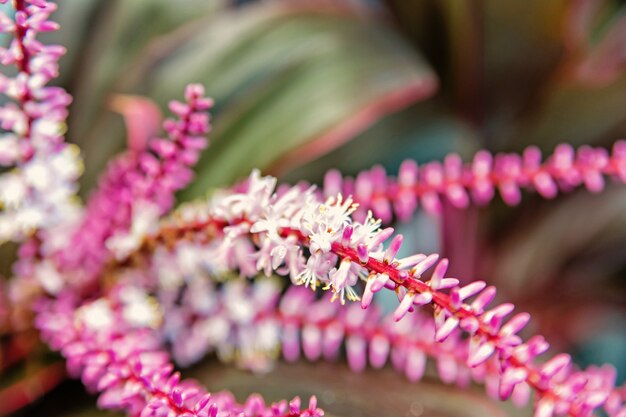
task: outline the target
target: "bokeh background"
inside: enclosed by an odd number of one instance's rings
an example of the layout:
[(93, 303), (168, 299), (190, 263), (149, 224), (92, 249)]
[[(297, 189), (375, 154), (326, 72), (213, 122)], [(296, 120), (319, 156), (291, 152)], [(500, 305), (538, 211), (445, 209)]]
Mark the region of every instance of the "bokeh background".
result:
[[(201, 82), (215, 101), (212, 143), (197, 166), (197, 181), (179, 196), (182, 201), (205, 195), (211, 188), (233, 184), (257, 167), (290, 183), (305, 180), (318, 184), (329, 167), (350, 175), (379, 163), (393, 174), (405, 157), (425, 163), (455, 151), (467, 160), (481, 147), (495, 152), (518, 151), (533, 143), (547, 155), (560, 142), (606, 146), (626, 135), (626, 2), (614, 0), (273, 0), (258, 1), (192, 0), (60, 0), (56, 19), (63, 26), (53, 40), (68, 46), (60, 81), (74, 96), (67, 137), (82, 148), (86, 164), (81, 193), (86, 196), (110, 157), (125, 148), (128, 129), (149, 129), (154, 108), (148, 102), (119, 95), (137, 95), (152, 98), (162, 109), (169, 99), (181, 96), (185, 83)], [(447, 206), (441, 219), (419, 214), (412, 223), (399, 225), (416, 251), (439, 251), (452, 259), (452, 272), (458, 276), (484, 279), (498, 286), (501, 296), (534, 315), (531, 331), (545, 334), (556, 349), (572, 352), (579, 364), (611, 362), (619, 368), (622, 382), (626, 373), (626, 188), (609, 184), (605, 192), (594, 196), (583, 190), (548, 201), (526, 194), (521, 205), (511, 209), (498, 200), (488, 207), (459, 211)], [(256, 376), (222, 366), (210, 358), (189, 372), (214, 389), (230, 388), (243, 395), (258, 390), (271, 397), (318, 394), (331, 416), (522, 416), (530, 413), (487, 401), (480, 390), (460, 391), (431, 379), (413, 386), (390, 371), (368, 371), (363, 375), (351, 375), (344, 364), (281, 365), (269, 376)], [(32, 391), (33, 404), (15, 416), (90, 416), (113, 415), (95, 410), (95, 402), (76, 381), (46, 383), (44, 370), (60, 359), (35, 344), (26, 360), (0, 375), (0, 389), (22, 380)], [(13, 248), (0, 248), (2, 274), (7, 275)], [(34, 337), (24, 333), (25, 346)]]

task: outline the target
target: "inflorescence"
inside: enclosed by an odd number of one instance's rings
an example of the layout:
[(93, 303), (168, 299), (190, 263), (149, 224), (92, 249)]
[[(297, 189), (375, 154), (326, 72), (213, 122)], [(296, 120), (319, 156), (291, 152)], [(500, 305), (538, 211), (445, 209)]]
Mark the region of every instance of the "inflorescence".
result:
[[(435, 360), (442, 381), (465, 386), (471, 381), (484, 382), (490, 395), (524, 405), (534, 392), (535, 417), (558, 415), (590, 416), (600, 407), (611, 417), (626, 417), (626, 387), (615, 387), (615, 371), (610, 365), (579, 370), (564, 353), (545, 361), (537, 360), (550, 346), (541, 335), (523, 340), (519, 334), (531, 319), (527, 313), (515, 313), (512, 303), (492, 304), (497, 290), (481, 280), (460, 286), (459, 280), (446, 276), (448, 261), (433, 253), (398, 258), (403, 238), (387, 225), (394, 217), (406, 221), (420, 205), (430, 212), (439, 213), (442, 197), (458, 208), (490, 202), (497, 189), (507, 204), (519, 204), (522, 189), (533, 189), (546, 199), (584, 184), (592, 193), (602, 191), (606, 176), (626, 183), (626, 141), (616, 142), (611, 154), (601, 148), (560, 146), (544, 163), (537, 148), (529, 148), (521, 155), (480, 153), (466, 166), (456, 154), (418, 169), (414, 161), (403, 162), (397, 179), (388, 177), (380, 166), (360, 174), (353, 180), (329, 171), (321, 191), (304, 185), (277, 187), (276, 179), (254, 171), (246, 181), (228, 190), (217, 191), (208, 200), (185, 204), (165, 218), (174, 205), (174, 193), (188, 184), (210, 128), (207, 111), (212, 104), (198, 84), (185, 90), (185, 102), (171, 102), (170, 109), (176, 118), (164, 121), (165, 138), (150, 138), (143, 148), (132, 148), (111, 163), (83, 209), (76, 203), (76, 180), (81, 170), (78, 152), (62, 141), (69, 97), (63, 90), (45, 85), (58, 74), (57, 62), (64, 48), (40, 44), (36, 33), (58, 29), (48, 18), (57, 6), (45, 0), (15, 0), (14, 19), (0, 12), (0, 29), (15, 36), (9, 47), (0, 51), (2, 65), (16, 67), (16, 77), (0, 76), (0, 90), (13, 101), (0, 109), (0, 121), (7, 132), (0, 139), (0, 165), (13, 168), (0, 174), (0, 240), (23, 240), (9, 290), (12, 302), (32, 304), (41, 338), (65, 357), (70, 374), (81, 378), (88, 390), (101, 393), (98, 405), (142, 416), (323, 416), (314, 396), (303, 410), (299, 398), (267, 406), (258, 394), (239, 405), (230, 393), (209, 393), (195, 382), (181, 379), (164, 347), (169, 344), (176, 363), (187, 366), (214, 350), (219, 357), (255, 371), (267, 371), (280, 351), (287, 360), (335, 358), (343, 346), (351, 369), (382, 368), (388, 362), (414, 382), (423, 376), (427, 356)], [(372, 300), (384, 289), (396, 292), (400, 303), (392, 314), (383, 315)], [(292, 285), (285, 290), (280, 277), (288, 276)], [(328, 290), (328, 296), (316, 297), (317, 289)]]
[(615, 143), (610, 154), (606, 149), (583, 146), (576, 150), (569, 144), (559, 144), (553, 153), (543, 162), (541, 152), (536, 146), (527, 147), (521, 155), (511, 153), (501, 153), (494, 156), (485, 149), (476, 153), (471, 163), (465, 165), (458, 154), (448, 154), (442, 162), (431, 162), (419, 168), (414, 160), (406, 160), (401, 164), (397, 178), (389, 177), (381, 165), (360, 173), (354, 178), (343, 178), (338, 170), (329, 170), (324, 181), (324, 192), (327, 197), (338, 194), (351, 195), (360, 203), (356, 218), (363, 218), (369, 209), (386, 223), (390, 221), (394, 213), (399, 220), (408, 220), (420, 204), (427, 212), (439, 214), (443, 197), (455, 207), (462, 209), (468, 207), (472, 201), (480, 206), (491, 202), (497, 190), (505, 203), (512, 206), (520, 203), (523, 189), (533, 190), (546, 199), (552, 199), (560, 192), (568, 192), (582, 185), (591, 192), (598, 193), (604, 189), (606, 177), (613, 178), (622, 183), (626, 183), (626, 141), (620, 140)]

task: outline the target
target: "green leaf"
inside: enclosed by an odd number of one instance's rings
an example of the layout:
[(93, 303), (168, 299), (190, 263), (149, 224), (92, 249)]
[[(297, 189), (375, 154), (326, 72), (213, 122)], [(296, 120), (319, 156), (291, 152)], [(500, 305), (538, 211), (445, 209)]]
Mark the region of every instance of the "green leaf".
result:
[[(434, 88), (434, 76), (419, 57), (407, 48), (389, 27), (347, 15), (342, 16), (307, 12), (293, 14), (279, 12), (264, 21), (258, 22), (227, 49), (211, 56), (212, 47), (203, 48), (202, 44), (208, 41), (206, 34), (187, 44), (181, 51), (155, 72), (149, 83), (155, 86), (155, 93), (158, 98), (170, 96), (186, 81), (196, 80), (204, 83), (217, 102), (213, 145), (204, 155), (198, 166), (198, 179), (182, 197), (191, 198), (202, 194), (210, 187), (230, 184), (246, 175), (254, 168), (268, 169), (282, 156), (281, 166), (291, 166), (321, 154), (344, 142), (385, 114), (431, 93)], [(309, 144), (305, 152), (296, 150), (305, 144)], [(291, 158), (283, 158), (286, 152), (291, 152)], [(217, 37), (219, 32), (215, 31), (210, 38)]]
[[(216, 102), (212, 145), (204, 154), (198, 166), (198, 179), (183, 195), (184, 199), (204, 194), (209, 187), (228, 185), (245, 176), (254, 168), (268, 169), (279, 160), (283, 169), (324, 153), (348, 140), (385, 115), (426, 97), (434, 91), (436, 84), (434, 75), (418, 54), (411, 49), (390, 26), (372, 19), (366, 19), (354, 13), (262, 5), (218, 13), (200, 28), (196, 27), (183, 37), (177, 33), (154, 42), (119, 83), (125, 92), (134, 91), (156, 98), (162, 104), (181, 95), (184, 85), (190, 82), (201, 82)], [(111, 116), (101, 115), (89, 133), (90, 140), (110, 148), (112, 140), (117, 142), (111, 128)]]
[[(86, 190), (91, 187), (111, 156), (125, 147), (124, 128), (120, 118), (110, 113), (107, 107), (110, 93), (132, 93), (137, 91), (124, 89), (120, 82), (137, 62), (136, 57), (142, 53), (155, 38), (197, 25), (201, 20), (224, 7), (225, 0), (206, 1), (202, 0), (182, 0), (174, 2), (166, 0), (144, 0), (95, 2), (91, 0), (63, 0), (56, 17), (63, 26), (53, 40), (68, 46), (68, 55), (61, 62), (64, 73), (62, 77), (74, 96), (69, 119), (68, 139), (81, 147), (86, 163), (86, 170), (81, 182)], [(100, 129), (101, 136), (93, 134), (94, 130)], [(182, 91), (178, 91), (175, 97), (182, 96)]]
[(476, 133), (468, 125), (453, 117), (440, 100), (431, 100), (427, 102), (415, 104), (406, 109), (383, 118), (369, 129), (356, 137), (351, 141), (318, 159), (286, 172), (281, 176), (281, 180), (293, 183), (303, 179), (320, 184), (327, 169), (339, 168), (344, 175), (353, 175), (376, 164), (384, 165), (390, 174), (395, 174), (402, 161), (409, 158), (415, 159), (419, 164), (441, 159), (450, 152), (460, 153), (467, 161), (477, 148), (478, 140)]

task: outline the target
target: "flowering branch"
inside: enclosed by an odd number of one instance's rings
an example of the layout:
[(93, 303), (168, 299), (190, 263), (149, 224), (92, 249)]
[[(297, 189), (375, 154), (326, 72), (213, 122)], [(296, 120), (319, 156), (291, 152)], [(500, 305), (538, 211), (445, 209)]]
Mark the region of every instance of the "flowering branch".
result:
[[(332, 290), (334, 298), (359, 299), (355, 287), (359, 280), (366, 281), (361, 303), (365, 309), (369, 306), (375, 293), (386, 287), (397, 292), (401, 301), (394, 314), (394, 320), (401, 320), (407, 312), (419, 306), (429, 304), (433, 306), (435, 315), (435, 341), (443, 342), (459, 329), (470, 336), (467, 360), (468, 367), (478, 367), (492, 357), (498, 357), (500, 377), (499, 395), (503, 399), (508, 398), (519, 384), (525, 383), (535, 391), (537, 396), (536, 415), (542, 417), (566, 413), (575, 417), (591, 415), (595, 408), (604, 405), (611, 416), (623, 411), (623, 399), (605, 374), (590, 370), (584, 372), (575, 370), (568, 355), (558, 355), (542, 365), (535, 364), (535, 358), (548, 350), (548, 345), (541, 336), (534, 336), (525, 344), (517, 334), (530, 321), (528, 313), (520, 313), (505, 321), (515, 308), (507, 303), (488, 309), (496, 291), (480, 280), (460, 288), (456, 279), (446, 277), (447, 259), (439, 261), (437, 255), (418, 254), (402, 259), (395, 258), (403, 241), (400, 234), (392, 238), (393, 228), (380, 229), (380, 222), (368, 216), (364, 222), (355, 222), (350, 216), (356, 208), (351, 199), (332, 198), (321, 204), (313, 191), (295, 187), (274, 192), (275, 179), (268, 177), (262, 178), (255, 172), (240, 191), (217, 196), (206, 205), (195, 204), (181, 209), (170, 224), (163, 225), (162, 232), (154, 235), (151, 247), (160, 239), (205, 245), (198, 259), (206, 269), (214, 272), (238, 269), (244, 275), (250, 276), (257, 271), (289, 275), (294, 282), (315, 288), (319, 283)], [(421, 278), (428, 270), (433, 270), (429, 279)], [(382, 244), (391, 239), (391, 244), (385, 249)]]
[(75, 376), (80, 376), (87, 388), (101, 393), (98, 402), (100, 408), (125, 410), (131, 415), (150, 417), (169, 415), (192, 417), (223, 417), (240, 415), (270, 417), (323, 417), (323, 411), (317, 408), (315, 396), (311, 398), (307, 409), (300, 410), (300, 399), (296, 397), (290, 402), (282, 401), (267, 407), (258, 395), (251, 395), (243, 405), (237, 404), (229, 392), (210, 394), (192, 380), (180, 380), (180, 375), (169, 362), (169, 355), (161, 349), (161, 340), (155, 332), (146, 328), (133, 328), (125, 325), (123, 314), (125, 300), (112, 297), (99, 299), (82, 305), (70, 293), (61, 295), (55, 300), (47, 300), (40, 304), (37, 325), (46, 341), (66, 357), (69, 371)]
[(178, 119), (166, 119), (163, 124), (168, 138), (153, 138), (148, 141), (145, 148), (132, 147), (110, 163), (100, 181), (97, 189), (88, 200), (84, 219), (71, 238), (72, 242), (55, 256), (61, 270), (70, 271), (82, 270), (87, 277), (92, 279), (100, 273), (105, 261), (111, 257), (111, 247), (115, 248), (118, 255), (134, 250), (141, 236), (165, 213), (173, 206), (175, 192), (185, 187), (194, 176), (190, 167), (197, 162), (200, 153), (207, 145), (206, 135), (210, 129), (208, 111), (213, 102), (205, 97), (202, 85), (188, 85), (185, 91), (185, 102), (171, 101), (169, 107)]
[[(436, 342), (434, 321), (423, 314), (416, 313), (399, 322), (394, 321), (392, 314), (383, 316), (378, 308), (361, 309), (356, 302), (342, 309), (340, 304), (329, 302), (329, 296), (316, 300), (315, 293), (302, 287), (291, 287), (280, 297), (280, 286), (274, 284), (275, 280), (258, 278), (252, 284), (239, 280), (229, 280), (218, 289), (215, 283), (204, 277), (191, 280), (178, 305), (160, 303), (162, 310), (164, 335), (173, 346), (173, 353), (177, 363), (188, 364), (196, 361), (215, 349), (222, 360), (235, 360), (237, 365), (256, 371), (266, 371), (280, 349), (287, 361), (296, 361), (303, 355), (309, 360), (336, 359), (342, 345), (347, 346), (347, 357), (350, 368), (356, 372), (362, 371), (368, 362), (374, 368), (382, 368), (390, 358), (395, 369), (414, 382), (423, 376), (427, 356), (437, 361), (440, 377), (447, 383), (455, 382), (460, 386), (466, 386), (470, 379), (487, 383), (489, 394), (498, 398), (498, 363), (494, 358), (473, 368), (466, 365), (470, 341), (463, 339), (460, 331), (456, 331), (443, 342)], [(530, 388), (524, 384), (519, 386), (515, 396), (516, 404), (526, 404)], [(139, 309), (140, 302), (136, 302), (135, 310)]]
[(606, 176), (626, 183), (626, 141), (620, 140), (615, 143), (610, 154), (604, 149), (583, 146), (575, 150), (571, 145), (563, 144), (557, 146), (553, 154), (542, 161), (541, 151), (535, 146), (527, 147), (521, 155), (500, 153), (495, 155), (483, 150), (476, 153), (471, 163), (465, 165), (457, 154), (449, 154), (443, 162), (431, 162), (419, 168), (414, 160), (406, 160), (401, 164), (397, 178), (388, 177), (383, 167), (379, 166), (359, 173), (355, 179), (342, 177), (338, 171), (332, 170), (327, 173), (324, 182), (324, 193), (326, 197), (339, 194), (352, 195), (360, 206), (355, 215), (357, 219), (363, 219), (369, 209), (387, 225), (394, 214), (401, 220), (410, 219), (419, 202), (429, 213), (441, 213), (441, 198), (447, 199), (456, 208), (466, 208), (472, 200), (477, 204), (484, 205), (493, 199), (497, 189), (507, 205), (517, 205), (521, 200), (521, 189), (534, 190), (547, 199), (553, 198), (560, 192), (568, 192), (582, 184), (590, 191), (596, 193), (603, 190)]
[(66, 51), (62, 46), (41, 44), (36, 38), (39, 33), (57, 30), (59, 25), (47, 19), (57, 6), (44, 0), (15, 0), (15, 16), (13, 20), (0, 10), (0, 32), (12, 34), (14, 38), (8, 48), (0, 47), (0, 62), (5, 66), (14, 66), (17, 71), (15, 78), (0, 74), (0, 92), (12, 100), (0, 108), (0, 126), (7, 132), (0, 136), (0, 167), (14, 167), (9, 171), (0, 174), (0, 243), (7, 240), (22, 239), (35, 230), (49, 228), (64, 221), (76, 208), (75, 195), (77, 188), (76, 180), (83, 170), (77, 147), (63, 143), (67, 108), (72, 99), (62, 88), (47, 86), (48, 81), (58, 76), (58, 60)]

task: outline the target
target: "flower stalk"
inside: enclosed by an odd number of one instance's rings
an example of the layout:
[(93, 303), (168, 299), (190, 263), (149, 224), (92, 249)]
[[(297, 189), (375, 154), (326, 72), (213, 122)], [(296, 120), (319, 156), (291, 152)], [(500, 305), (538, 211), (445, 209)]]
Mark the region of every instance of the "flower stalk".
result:
[(82, 172), (82, 163), (76, 146), (64, 143), (63, 135), (71, 97), (61, 88), (46, 85), (58, 75), (58, 59), (65, 54), (65, 48), (58, 45), (44, 45), (36, 39), (38, 34), (57, 30), (59, 25), (49, 20), (49, 15), (57, 9), (55, 4), (37, 0), (16, 0), (14, 19), (0, 11), (0, 32), (14, 35), (8, 47), (0, 47), (0, 62), (5, 66), (13, 66), (18, 74), (14, 76), (0, 75), (0, 92), (10, 100), (0, 108), (0, 125), (5, 132), (0, 135), (0, 166), (4, 172), (0, 176), (0, 243), (10, 240), (22, 240), (38, 230), (51, 228), (61, 223), (78, 208), (75, 197), (77, 186), (76, 181)]
[(464, 164), (458, 155), (450, 154), (441, 162), (431, 162), (419, 168), (415, 161), (407, 160), (402, 163), (396, 178), (387, 175), (383, 167), (379, 166), (361, 172), (354, 178), (343, 178), (339, 171), (331, 170), (325, 175), (323, 191), (326, 198), (337, 194), (350, 195), (361, 204), (355, 216), (361, 220), (371, 211), (387, 225), (395, 215), (399, 220), (409, 220), (420, 204), (428, 213), (439, 214), (442, 209), (442, 199), (449, 201), (453, 206), (461, 209), (465, 208), (472, 202), (482, 206), (489, 203), (498, 191), (506, 204), (513, 206), (521, 203), (522, 189), (534, 191), (544, 198), (553, 199), (559, 193), (569, 192), (582, 185), (593, 193), (601, 192), (605, 186), (606, 179), (610, 178), (622, 183), (626, 183), (626, 140), (615, 141), (610, 153), (604, 148), (585, 146), (575, 149), (569, 144), (559, 144), (552, 154), (542, 161), (541, 151), (535, 146), (527, 147), (521, 155), (510, 153), (501, 153), (494, 155), (485, 150), (477, 152), (470, 163)]

